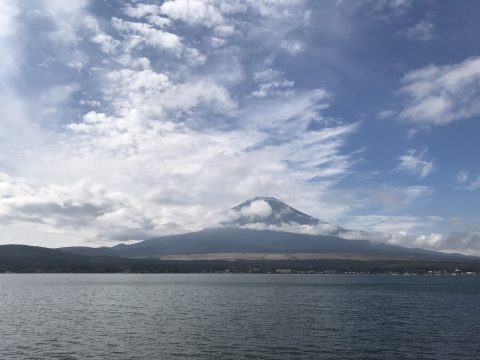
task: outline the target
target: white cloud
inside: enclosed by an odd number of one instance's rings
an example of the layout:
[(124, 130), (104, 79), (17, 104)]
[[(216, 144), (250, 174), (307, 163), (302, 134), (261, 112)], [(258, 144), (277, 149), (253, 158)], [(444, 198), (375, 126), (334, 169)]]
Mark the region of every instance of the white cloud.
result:
[(236, 105), (226, 88), (208, 78), (200, 79), (192, 79), (188, 82), (177, 84), (171, 81), (167, 75), (148, 69), (138, 70), (122, 69), (109, 72), (105, 75), (105, 80), (110, 86), (105, 87), (105, 98), (114, 106), (116, 114), (124, 114), (130, 112), (133, 107), (138, 114), (147, 118), (157, 115), (165, 116), (165, 112), (171, 113), (172, 117), (187, 113), (194, 107), (202, 106), (208, 106), (210, 111), (227, 113), (235, 109)]
[(359, 215), (351, 218), (351, 221), (346, 222), (345, 226), (357, 230), (361, 230), (380, 233), (383, 234), (404, 235), (417, 232), (429, 227), (438, 220), (437, 219), (421, 218), (409, 215)]
[(466, 186), (465, 187), (466, 190), (470, 191), (474, 191), (480, 189), (480, 175), (477, 175), (476, 179), (472, 180), (471, 183)]
[(375, 19), (389, 22), (401, 17), (407, 15), (411, 8), (413, 0), (371, 0), (367, 2), (369, 13)]
[[(278, 19), (278, 20), (287, 18), (302, 11), (302, 5), (306, 2), (302, 0), (279, 0), (275, 1), (267, 0), (247, 0), (246, 3), (256, 12), (262, 16)], [(302, 13), (302, 21), (308, 21), (310, 15), (309, 11)]]
[(462, 233), (454, 232), (447, 236), (444, 235), (438, 247), (447, 251), (454, 252), (458, 252), (470, 254), (474, 255), (479, 256), (480, 252), (480, 234), (476, 233)]
[(269, 216), (272, 212), (272, 208), (270, 206), (266, 201), (262, 200), (253, 201), (253, 202), (247, 206), (243, 207), (239, 212), (240, 217), (241, 216), (253, 218), (256, 217), (264, 218)]
[(399, 238), (396, 241), (411, 247), (428, 249), (436, 251), (440, 251), (452, 253), (460, 253), (478, 256), (480, 255), (480, 235), (476, 233), (462, 233), (454, 232), (448, 235), (436, 233), (426, 234), (415, 236), (409, 236), (407, 235)]
[(480, 58), (470, 58), (458, 64), (441, 66), (432, 65), (407, 73), (402, 80), (403, 84), (399, 91), (407, 97), (406, 105), (400, 113), (400, 117), (405, 120), (419, 124), (428, 125), (444, 125), (452, 122), (471, 118), (480, 114)]
[(160, 11), (160, 6), (155, 4), (147, 4), (139, 3), (134, 5), (130, 4), (123, 8), (123, 12), (127, 15), (134, 18), (142, 18), (148, 15), (157, 15)]
[(156, 225), (154, 220), (149, 217), (144, 209), (135, 205), (135, 201), (126, 195), (119, 192), (109, 191), (105, 187), (87, 179), (81, 179), (74, 183), (59, 185), (54, 184), (43, 186), (35, 182), (22, 178), (14, 178), (4, 174), (0, 174), (0, 223), (4, 226), (15, 226), (21, 223), (36, 224), (41, 233), (76, 232), (80, 233), (88, 240), (92, 240), (99, 236), (119, 236), (123, 231), (132, 234), (143, 235), (154, 230)]
[(433, 22), (427, 19), (423, 19), (413, 26), (403, 30), (398, 33), (405, 37), (415, 40), (424, 41), (428, 41), (434, 39), (435, 26)]
[[(454, 253), (455, 252), (479, 256), (480, 254), (480, 235), (474, 232), (470, 233), (464, 233), (454, 232), (449, 235), (429, 232), (430, 229), (443, 222), (443, 218), (432, 216), (421, 217), (409, 215), (359, 215), (351, 218), (345, 225), (348, 228), (368, 231), (368, 234), (360, 233), (357, 238), (367, 238), (373, 241), (382, 242), (413, 248), (420, 248), (438, 251)], [(349, 238), (348, 232), (344, 237)]]
[(214, 31), (216, 36), (223, 38), (233, 35), (235, 32), (235, 28), (233, 25), (229, 25), (225, 24), (224, 25), (220, 25), (215, 27)]
[(288, 96), (288, 94), (292, 92), (291, 89), (294, 85), (294, 82), (286, 79), (282, 76), (276, 71), (271, 69), (272, 68), (267, 68), (255, 73), (254, 73), (253, 77), (258, 86), (259, 87), (250, 94), (254, 97), (261, 97), (284, 95)]
[(462, 170), (458, 172), (456, 176), (458, 183), (463, 184), (465, 184), (467, 181), (469, 177), (469, 175), (468, 171), (464, 170)]
[(90, 1), (86, 0), (80, 0), (69, 3), (69, 6), (65, 6), (65, 2), (62, 0), (44, 0), (40, 2), (43, 7), (41, 11), (45, 15), (49, 17), (55, 25), (55, 30), (48, 35), (54, 39), (65, 44), (70, 44), (76, 41), (79, 30), (85, 26), (85, 9)]
[(422, 179), (428, 176), (435, 168), (433, 160), (427, 158), (427, 153), (428, 149), (424, 149), (423, 151), (419, 152), (415, 150), (409, 150), (406, 154), (399, 157), (400, 163), (397, 167), (398, 171), (399, 170), (405, 171), (417, 176)]
[[(17, 2), (0, 2), (0, 50), (3, 55), (0, 60), (0, 91), (2, 95), (0, 102), (2, 110), (2, 124), (0, 128), (0, 163), (8, 167), (13, 155), (26, 151), (30, 151), (34, 147), (48, 144), (55, 136), (44, 128), (57, 125), (59, 116), (69, 114), (68, 104), (78, 86), (75, 82), (59, 82), (57, 78), (40, 85), (36, 81), (28, 86), (30, 94), (25, 94), (25, 87), (29, 80), (28, 67), (37, 67), (36, 72), (43, 71), (54, 63), (58, 67), (64, 66), (69, 67), (78, 72), (88, 60), (84, 54), (79, 51), (74, 43), (68, 43), (68, 39), (78, 33), (84, 22), (77, 20), (82, 18), (85, 2), (80, 1), (66, 9), (60, 9), (57, 1), (40, 1), (32, 4), (28, 11)], [(25, 61), (29, 48), (19, 45), (19, 39), (27, 39), (31, 36), (23, 22), (27, 24), (34, 16), (47, 17), (51, 25), (39, 35), (48, 45), (55, 43), (57, 47), (50, 50), (48, 59), (40, 63), (40, 59), (36, 58), (34, 64)], [(75, 18), (68, 24), (64, 23), (63, 16)]]
[(381, 119), (384, 119), (393, 117), (397, 113), (394, 110), (390, 109), (385, 109), (387, 110), (382, 110), (378, 112), (377, 116)]
[(181, 38), (175, 34), (155, 28), (151, 25), (146, 23), (126, 21), (115, 17), (112, 20), (112, 25), (125, 36), (128, 41), (126, 46), (129, 50), (144, 44), (151, 47), (164, 49), (173, 53), (179, 56), (183, 49)]
[[(338, 228), (337, 226), (327, 223), (320, 223), (316, 225), (301, 225), (294, 223), (283, 223), (280, 225), (267, 224), (260, 222), (256, 223), (249, 223), (241, 226), (248, 229), (261, 230), (265, 230), (287, 232), (298, 233), (302, 234), (315, 235), (328, 235), (337, 234)], [(357, 239), (361, 238), (357, 232), (350, 231), (339, 235), (342, 237), (353, 239)]]
[(472, 191), (474, 191), (480, 189), (480, 175), (477, 175), (477, 178), (468, 185), (467, 190)]
[[(16, 16), (18, 15), (19, 11), (16, 2), (0, 2), (0, 49), (5, 56), (0, 57), (0, 88), (4, 98), (8, 93), (12, 94), (10, 81), (13, 75), (15, 75), (18, 71), (18, 64), (17, 59), (18, 55), (18, 47), (15, 46), (15, 35), (17, 28)], [(5, 105), (9, 104), (5, 101)], [(4, 109), (6, 106), (2, 106)]]
[(297, 55), (301, 53), (305, 50), (305, 45), (303, 42), (296, 40), (283, 40), (280, 47), (287, 52), (292, 55)]
[(161, 13), (175, 20), (180, 20), (193, 25), (199, 24), (211, 27), (224, 24), (225, 20), (217, 7), (212, 4), (208, 1), (194, 0), (170, 0), (163, 3), (160, 9)]
[(461, 170), (456, 174), (456, 178), (458, 185), (459, 183), (458, 189), (460, 189), (468, 191), (475, 191), (479, 189), (480, 189), (480, 175), (475, 176), (471, 176), (469, 172), (466, 170)]
[(14, 34), (16, 29), (16, 22), (15, 18), (19, 12), (16, 2), (0, 2), (0, 39), (10, 36)]
[(169, 18), (160, 15), (161, 13), (161, 9), (160, 5), (152, 4), (147, 4), (139, 3), (134, 5), (128, 4), (122, 11), (128, 16), (138, 19), (144, 18), (149, 24), (162, 28), (166, 27), (172, 24)]
[(99, 45), (102, 51), (108, 54), (112, 54), (116, 52), (117, 49), (120, 45), (120, 41), (107, 34), (103, 33), (97, 33), (97, 34), (91, 37), (91, 41)]

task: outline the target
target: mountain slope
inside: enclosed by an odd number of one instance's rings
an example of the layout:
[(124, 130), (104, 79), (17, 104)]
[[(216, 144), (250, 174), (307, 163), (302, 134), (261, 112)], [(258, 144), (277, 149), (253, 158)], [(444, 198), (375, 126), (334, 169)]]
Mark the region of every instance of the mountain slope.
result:
[(456, 255), (451, 255), (438, 252), (416, 249), (411, 249), (403, 247), (379, 243), (373, 243), (367, 240), (347, 240), (335, 236), (302, 234), (265, 230), (256, 230), (240, 228), (232, 228), (224, 227), (177, 235), (155, 238), (138, 243), (114, 248), (120, 256), (135, 257), (151, 257), (167, 255), (207, 254), (218, 253), (261, 253), (265, 254), (282, 253), (292, 253), (355, 254), (364, 256), (385, 257), (432, 258), (459, 257)]
[(81, 246), (77, 246), (75, 247), (65, 247), (58, 249), (65, 252), (79, 255), (90, 256), (117, 256), (120, 254), (114, 248), (108, 247), (104, 247), (94, 248)]

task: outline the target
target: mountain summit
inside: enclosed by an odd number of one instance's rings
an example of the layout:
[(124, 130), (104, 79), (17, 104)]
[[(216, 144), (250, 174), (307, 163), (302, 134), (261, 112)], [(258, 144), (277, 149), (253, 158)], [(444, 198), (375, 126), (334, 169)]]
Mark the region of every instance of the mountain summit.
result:
[(259, 223), (269, 225), (280, 226), (284, 224), (313, 225), (317, 225), (325, 222), (301, 212), (279, 200), (273, 197), (255, 197), (240, 204), (232, 209), (235, 217), (229, 224), (238, 226)]

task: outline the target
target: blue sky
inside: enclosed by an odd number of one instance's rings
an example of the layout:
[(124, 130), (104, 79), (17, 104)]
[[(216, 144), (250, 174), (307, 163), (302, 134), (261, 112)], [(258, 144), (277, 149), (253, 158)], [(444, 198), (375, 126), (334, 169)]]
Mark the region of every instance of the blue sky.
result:
[(0, 97), (0, 237), (2, 243), (26, 243), (53, 247), (69, 245), (103, 245), (199, 229), (218, 224), (231, 207), (253, 196), (274, 196), (311, 215), (342, 226), (385, 234), (381, 241), (440, 250), (480, 254), (479, 220), (480, 186), (479, 142), (480, 126), (480, 63), (478, 2), (388, 0), (356, 1), (233, 1), (201, 0), (141, 1), (84, 1), (37, 0), (0, 3)]

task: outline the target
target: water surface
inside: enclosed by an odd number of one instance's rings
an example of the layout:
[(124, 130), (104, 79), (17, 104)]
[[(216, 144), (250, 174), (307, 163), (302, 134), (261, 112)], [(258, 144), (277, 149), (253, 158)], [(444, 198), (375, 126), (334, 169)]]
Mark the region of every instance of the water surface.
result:
[(323, 275), (260, 275), (217, 274), (213, 275), (101, 274), (82, 275), (78, 274), (1, 274), (0, 282), (0, 359), (338, 359), (480, 359), (480, 277)]

